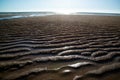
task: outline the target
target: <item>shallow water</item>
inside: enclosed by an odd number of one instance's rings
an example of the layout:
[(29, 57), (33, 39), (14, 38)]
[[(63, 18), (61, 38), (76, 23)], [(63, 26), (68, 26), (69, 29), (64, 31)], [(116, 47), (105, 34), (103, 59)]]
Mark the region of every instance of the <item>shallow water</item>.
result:
[(33, 17), (42, 16), (55, 15), (55, 13), (49, 12), (1, 12), (0, 15), (0, 20), (4, 20), (13, 19), (20, 18)]

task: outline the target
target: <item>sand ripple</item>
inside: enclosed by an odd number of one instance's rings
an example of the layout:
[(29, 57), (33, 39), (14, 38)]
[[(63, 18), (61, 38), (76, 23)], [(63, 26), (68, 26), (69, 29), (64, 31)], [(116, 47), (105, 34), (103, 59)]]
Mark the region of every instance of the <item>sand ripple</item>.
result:
[[(111, 17), (106, 17), (104, 20), (104, 17), (95, 17), (88, 16), (86, 20), (85, 16), (50, 16), (49, 17), (45, 17), (41, 19), (42, 18), (18, 19), (1, 21), (0, 24), (0, 79), (3, 80), (99, 80), (100, 77), (101, 79), (102, 80), (106, 80), (110, 79), (107, 76), (115, 74), (119, 76), (120, 75), (119, 70), (120, 72), (120, 35), (120, 25), (118, 22), (118, 18), (112, 17), (113, 20), (111, 20)], [(108, 22), (104, 23), (107, 19)], [(93, 17), (95, 20), (94, 22)], [(114, 77), (113, 79), (110, 80), (114, 80)], [(73, 20), (70, 19), (73, 18)]]

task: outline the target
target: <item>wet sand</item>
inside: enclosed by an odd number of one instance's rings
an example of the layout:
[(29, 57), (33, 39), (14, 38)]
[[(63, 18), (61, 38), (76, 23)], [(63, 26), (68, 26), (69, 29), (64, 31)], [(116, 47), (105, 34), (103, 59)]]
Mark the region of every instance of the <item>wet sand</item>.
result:
[(120, 78), (120, 17), (118, 16), (106, 16), (84, 15), (54, 15), (52, 16), (39, 17), (23, 18), (19, 19), (3, 20), (0, 21), (0, 80), (119, 80)]

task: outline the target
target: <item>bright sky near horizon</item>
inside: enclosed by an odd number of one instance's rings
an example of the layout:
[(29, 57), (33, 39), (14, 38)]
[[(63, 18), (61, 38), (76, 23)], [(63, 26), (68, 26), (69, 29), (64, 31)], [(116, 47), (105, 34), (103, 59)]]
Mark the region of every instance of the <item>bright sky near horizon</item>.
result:
[(0, 12), (17, 12), (32, 11), (47, 11), (62, 12), (107, 12), (116, 13), (120, 13), (120, 0), (0, 0)]

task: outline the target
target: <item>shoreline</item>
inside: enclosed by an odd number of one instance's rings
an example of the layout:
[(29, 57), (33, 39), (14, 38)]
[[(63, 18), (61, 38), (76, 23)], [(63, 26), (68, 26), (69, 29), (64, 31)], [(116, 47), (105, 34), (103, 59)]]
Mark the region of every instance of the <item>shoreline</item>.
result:
[[(80, 15), (87, 16), (115, 16), (119, 17), (120, 15), (119, 13), (99, 13), (95, 12), (97, 13), (89, 12), (79, 12), (67, 14), (58, 13), (52, 12), (1, 12), (0, 16), (0, 20), (4, 20), (15, 19), (23, 18), (36, 17), (40, 17), (49, 16), (53, 15), (51, 16), (60, 15), (67, 15), (65, 16), (69, 15), (67, 16), (74, 16), (72, 15), (78, 16), (82, 16)], [(5, 18), (5, 16), (6, 16), (6, 17)]]

